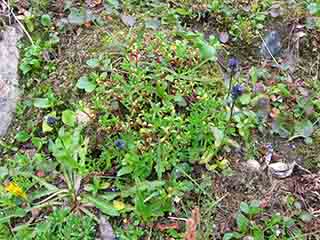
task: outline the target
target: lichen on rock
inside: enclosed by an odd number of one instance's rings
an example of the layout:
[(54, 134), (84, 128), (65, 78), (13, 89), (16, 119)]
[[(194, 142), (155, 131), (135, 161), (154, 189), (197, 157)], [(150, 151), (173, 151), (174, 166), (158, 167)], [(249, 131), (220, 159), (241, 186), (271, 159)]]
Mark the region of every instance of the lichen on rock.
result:
[(0, 137), (5, 135), (10, 124), (16, 107), (17, 97), (19, 96), (18, 91), (18, 72), (19, 56), (19, 52), (16, 45), (19, 40), (22, 36), (22, 32), (16, 27), (10, 26), (5, 29), (2, 34), (2, 38), (0, 42)]

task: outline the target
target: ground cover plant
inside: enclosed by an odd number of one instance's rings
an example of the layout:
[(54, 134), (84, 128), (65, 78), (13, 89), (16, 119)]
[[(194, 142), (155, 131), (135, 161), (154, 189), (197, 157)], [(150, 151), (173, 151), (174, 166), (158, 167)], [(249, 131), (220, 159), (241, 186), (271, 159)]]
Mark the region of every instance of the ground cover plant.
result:
[(16, 22), (24, 26), (25, 37), (19, 44), (21, 59), (19, 67), (21, 95), (9, 133), (0, 140), (0, 239), (129, 239), (306, 239), (319, 236), (320, 196), (319, 122), (320, 112), (319, 80), (320, 72), (320, 2), (315, 0), (305, 1), (219, 1), (173, 1), (105, 0), (67, 1), (1, 0), (3, 26)]

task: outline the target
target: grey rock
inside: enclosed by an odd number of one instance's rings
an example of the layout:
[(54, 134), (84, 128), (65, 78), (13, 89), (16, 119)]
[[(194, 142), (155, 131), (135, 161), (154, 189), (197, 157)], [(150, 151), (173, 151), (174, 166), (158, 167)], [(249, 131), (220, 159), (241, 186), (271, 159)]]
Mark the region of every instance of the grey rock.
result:
[(10, 124), (16, 107), (17, 97), (19, 96), (18, 91), (18, 72), (19, 56), (19, 52), (16, 45), (18, 41), (22, 36), (22, 32), (16, 27), (7, 27), (5, 31), (2, 33), (3, 37), (0, 43), (0, 137), (5, 135)]
[[(277, 57), (280, 55), (282, 46), (280, 34), (276, 31), (272, 31), (266, 35), (263, 42), (262, 41), (261, 49), (260, 51), (262, 56), (268, 59), (271, 59), (273, 55), (273, 57)], [(270, 54), (271, 52), (271, 56)]]

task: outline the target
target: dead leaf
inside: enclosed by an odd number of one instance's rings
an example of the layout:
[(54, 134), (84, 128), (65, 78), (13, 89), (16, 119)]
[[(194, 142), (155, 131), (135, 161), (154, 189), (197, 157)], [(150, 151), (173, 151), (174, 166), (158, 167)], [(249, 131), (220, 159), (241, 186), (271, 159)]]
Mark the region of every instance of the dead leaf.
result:
[(135, 25), (136, 21), (135, 17), (127, 15), (123, 15), (123, 13), (120, 17), (122, 21), (125, 25), (129, 27), (133, 27)]
[(99, 220), (99, 224), (100, 238), (102, 240), (114, 240), (115, 238), (115, 234), (114, 236), (113, 230), (111, 225), (105, 217), (101, 215)]
[(219, 35), (220, 42), (225, 43), (227, 43), (229, 40), (229, 36), (228, 32), (221, 32)]
[(279, 116), (280, 111), (276, 108), (272, 108), (270, 115), (271, 118), (273, 119), (277, 118), (278, 114)]
[(270, 15), (274, 18), (275, 18), (282, 15), (283, 14), (283, 10), (279, 4), (275, 4), (271, 7), (270, 11)]

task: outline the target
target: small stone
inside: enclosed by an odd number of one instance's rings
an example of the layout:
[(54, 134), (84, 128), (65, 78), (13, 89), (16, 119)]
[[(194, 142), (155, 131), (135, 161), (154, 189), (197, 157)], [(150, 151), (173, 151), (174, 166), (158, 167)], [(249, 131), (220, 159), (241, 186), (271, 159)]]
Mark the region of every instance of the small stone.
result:
[(245, 240), (253, 240), (255, 239), (251, 236), (246, 236), (242, 239)]
[(76, 114), (76, 120), (79, 125), (88, 125), (88, 124), (90, 121), (91, 120), (88, 114), (84, 112), (80, 111), (77, 111)]
[(244, 163), (244, 164), (248, 170), (253, 171), (251, 172), (256, 172), (260, 171), (261, 166), (259, 162), (255, 160), (248, 160), (248, 161)]
[(269, 172), (273, 177), (280, 178), (285, 178), (290, 176), (293, 172), (293, 170), (296, 164), (295, 162), (291, 163), (276, 162), (276, 163), (269, 164), (268, 167)]

